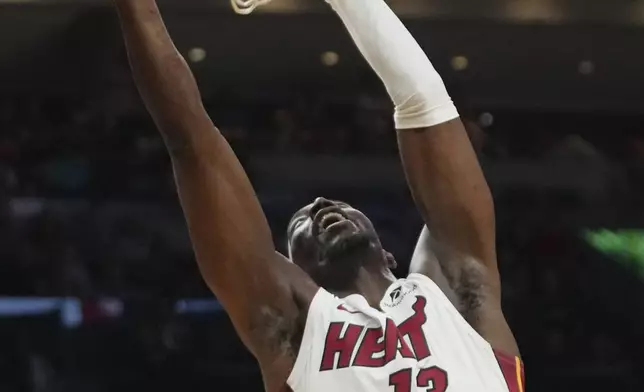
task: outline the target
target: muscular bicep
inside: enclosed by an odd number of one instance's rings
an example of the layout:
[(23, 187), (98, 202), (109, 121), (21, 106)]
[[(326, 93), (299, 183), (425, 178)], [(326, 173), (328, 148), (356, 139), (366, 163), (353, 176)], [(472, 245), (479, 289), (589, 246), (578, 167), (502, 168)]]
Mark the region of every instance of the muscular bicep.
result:
[(181, 126), (202, 127), (184, 135), (192, 135), (171, 151), (172, 159), (179, 195), (200, 270), (208, 285), (225, 307), (245, 344), (259, 357), (271, 355), (265, 351), (281, 344), (265, 334), (272, 329), (265, 324), (276, 323), (287, 323), (296, 320), (308, 305), (317, 288), (305, 274), (275, 251), (269, 226), (247, 176), (228, 144), (204, 113), (201, 119), (194, 119)]
[(474, 260), (479, 262), (489, 270), (491, 279), (498, 280), (496, 263), (494, 214), (492, 197), (475, 153), (460, 118), (442, 124), (422, 129), (397, 131), (403, 165), (413, 197), (424, 219), (430, 235), (421, 235), (418, 248), (441, 246), (439, 251), (433, 250), (440, 259), (448, 258), (450, 263), (463, 263)]

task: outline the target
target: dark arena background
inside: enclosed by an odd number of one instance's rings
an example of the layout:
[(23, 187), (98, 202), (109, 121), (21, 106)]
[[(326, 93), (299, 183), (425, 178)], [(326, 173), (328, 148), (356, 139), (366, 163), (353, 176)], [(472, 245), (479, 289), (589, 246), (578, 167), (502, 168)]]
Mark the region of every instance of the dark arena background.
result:
[[(235, 334), (226, 315), (199, 277), (175, 192), (169, 161), (161, 140), (134, 89), (114, 9), (107, 0), (0, 0), (0, 392), (263, 391), (259, 370)], [(496, 199), (499, 253), (505, 311), (525, 359), (528, 392), (644, 391), (644, 0), (391, 0), (390, 5), (402, 16), (445, 80), (465, 120)], [(322, 0), (278, 0), (250, 17), (236, 16), (224, 0), (160, 1), (169, 30), (197, 76), (209, 113), (233, 146), (250, 175), (269, 218), (278, 247), (283, 247), (287, 221), (295, 209), (319, 194), (351, 201), (373, 219), (385, 245), (402, 263), (396, 273), (403, 277), (421, 222), (409, 197), (397, 155), (391, 105), (384, 89)]]

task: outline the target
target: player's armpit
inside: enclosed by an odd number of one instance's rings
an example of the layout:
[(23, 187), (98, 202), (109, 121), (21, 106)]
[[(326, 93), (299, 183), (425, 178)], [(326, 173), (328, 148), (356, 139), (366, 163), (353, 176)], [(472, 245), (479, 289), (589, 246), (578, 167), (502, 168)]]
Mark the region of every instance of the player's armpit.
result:
[[(422, 215), (431, 235), (421, 235), (418, 248), (428, 247), (428, 252), (439, 245), (437, 258), (442, 259), (449, 255), (449, 263), (460, 263), (479, 262), (484, 268), (490, 285), (499, 286), (499, 280), (496, 257), (494, 211), (492, 197), (477, 158), (464, 127), (459, 118), (434, 126), (420, 129), (398, 130), (398, 138), (401, 157), (407, 178), (414, 200)], [(422, 262), (416, 258), (412, 268), (423, 269)]]
[[(422, 229), (411, 259), (410, 273), (420, 273), (429, 277), (441, 288), (457, 307), (477, 308), (479, 300), (473, 297), (483, 293), (496, 294), (500, 300), (500, 289), (498, 281), (498, 274), (494, 271), (490, 274), (487, 267), (477, 259), (469, 255), (461, 253), (450, 247), (444, 242), (439, 241), (433, 236), (426, 225)], [(463, 305), (463, 298), (471, 302)]]

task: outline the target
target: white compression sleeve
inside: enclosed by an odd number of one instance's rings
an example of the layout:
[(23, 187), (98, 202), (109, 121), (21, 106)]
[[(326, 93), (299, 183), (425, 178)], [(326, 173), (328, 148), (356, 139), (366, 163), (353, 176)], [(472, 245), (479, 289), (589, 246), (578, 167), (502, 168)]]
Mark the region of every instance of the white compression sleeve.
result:
[(440, 76), (418, 44), (398, 18), (383, 0), (326, 0), (339, 16), (362, 54), (383, 82), (395, 106), (394, 118), (397, 129), (420, 128), (440, 124), (458, 117), (458, 112), (451, 99)]

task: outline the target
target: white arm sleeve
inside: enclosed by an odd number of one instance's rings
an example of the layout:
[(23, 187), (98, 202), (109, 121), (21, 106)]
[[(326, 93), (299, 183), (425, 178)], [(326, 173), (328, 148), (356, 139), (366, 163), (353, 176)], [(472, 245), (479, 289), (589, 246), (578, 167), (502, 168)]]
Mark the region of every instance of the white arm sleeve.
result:
[(451, 99), (440, 76), (436, 71), (426, 55), (402, 23), (383, 0), (326, 0), (338, 15), (348, 30), (359, 50), (383, 82), (395, 106), (394, 118), (397, 129), (420, 128), (440, 124), (458, 117), (458, 112)]

